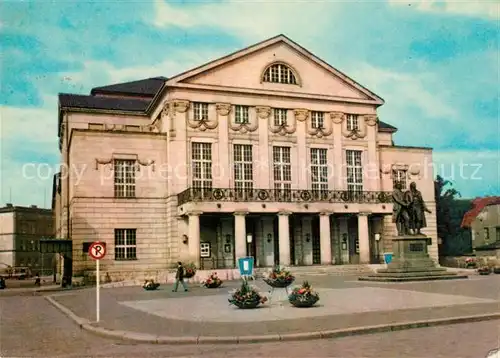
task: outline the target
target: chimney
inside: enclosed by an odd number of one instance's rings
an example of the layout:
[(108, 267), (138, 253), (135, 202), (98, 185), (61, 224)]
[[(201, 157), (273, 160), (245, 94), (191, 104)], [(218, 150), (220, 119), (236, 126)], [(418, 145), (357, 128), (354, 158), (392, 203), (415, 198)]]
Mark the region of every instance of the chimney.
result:
[(32, 205), (29, 207), (33, 208), (37, 208), (37, 205)]
[(13, 207), (13, 204), (11, 203), (6, 203), (6, 207), (11, 208)]

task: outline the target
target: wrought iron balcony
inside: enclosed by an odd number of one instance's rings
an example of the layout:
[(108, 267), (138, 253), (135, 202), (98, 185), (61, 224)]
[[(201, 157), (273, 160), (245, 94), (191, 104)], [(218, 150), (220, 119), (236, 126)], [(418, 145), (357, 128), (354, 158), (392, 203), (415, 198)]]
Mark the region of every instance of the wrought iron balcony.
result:
[(377, 191), (350, 191), (328, 190), (298, 190), (268, 189), (246, 189), (224, 188), (190, 188), (178, 194), (178, 206), (190, 202), (219, 202), (223, 201), (228, 202), (304, 202), (302, 203), (315, 202), (344, 203), (388, 203), (392, 202), (391, 192)]

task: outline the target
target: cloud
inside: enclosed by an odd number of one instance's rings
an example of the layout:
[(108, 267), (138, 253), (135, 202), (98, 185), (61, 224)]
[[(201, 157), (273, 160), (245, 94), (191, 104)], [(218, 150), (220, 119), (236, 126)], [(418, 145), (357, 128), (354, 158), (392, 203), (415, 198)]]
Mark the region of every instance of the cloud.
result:
[(231, 1), (198, 3), (194, 6), (180, 6), (160, 0), (155, 0), (155, 16), (152, 23), (159, 27), (178, 27), (186, 29), (201, 28), (218, 28), (231, 33), (235, 33), (241, 37), (246, 39), (259, 41), (263, 39), (277, 35), (286, 31), (286, 35), (299, 39), (317, 36), (319, 29), (327, 27), (334, 19), (342, 4), (341, 2), (293, 2), (282, 0), (267, 2), (258, 1), (254, 2)]
[(463, 151), (437, 151), (433, 153), (434, 170), (434, 174), (442, 176), (445, 179), (451, 181), (464, 198), (472, 198), (478, 196), (488, 196), (497, 195), (500, 191), (500, 183), (498, 178), (500, 177), (500, 159), (497, 151), (486, 149), (485, 150), (475, 151), (461, 150)]
[(477, 17), (489, 19), (500, 19), (500, 5), (498, 2), (486, 0), (463, 1), (451, 0), (439, 0), (441, 1), (433, 0), (389, 0), (390, 5), (406, 6), (419, 11), (455, 15), (461, 15), (471, 17)]

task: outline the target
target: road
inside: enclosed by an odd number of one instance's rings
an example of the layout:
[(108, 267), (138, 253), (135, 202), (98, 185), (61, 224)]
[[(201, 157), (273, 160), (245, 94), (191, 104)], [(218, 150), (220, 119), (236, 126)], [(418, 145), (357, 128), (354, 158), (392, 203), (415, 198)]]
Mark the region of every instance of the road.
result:
[(99, 337), (82, 330), (50, 304), (42, 297), (25, 297), (0, 297), (1, 316), (0, 339), (0, 352), (2, 357), (202, 357), (206, 358), (235, 357), (341, 357), (345, 358), (374, 357), (428, 357), (479, 358), (484, 357), (489, 350), (500, 345), (500, 321), (494, 321), (416, 329), (397, 332), (358, 336), (327, 340), (240, 345), (224, 345), (174, 346), (139, 344), (115, 341)]

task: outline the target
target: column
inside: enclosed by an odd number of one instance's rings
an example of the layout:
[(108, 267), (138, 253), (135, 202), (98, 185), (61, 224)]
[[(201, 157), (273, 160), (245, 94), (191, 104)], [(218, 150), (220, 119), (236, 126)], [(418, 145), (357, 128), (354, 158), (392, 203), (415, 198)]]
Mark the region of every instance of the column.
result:
[(320, 239), (321, 261), (321, 265), (331, 265), (332, 261), (331, 242), (330, 214), (330, 213), (326, 212), (322, 212), (320, 215)]
[(196, 267), (200, 267), (200, 218), (201, 212), (192, 212), (188, 213), (188, 217), (189, 215), (188, 224), (188, 236), (189, 258), (195, 263)]
[(280, 265), (284, 265), (286, 266), (290, 265), (290, 246), (289, 223), (289, 215), (292, 213), (286, 212), (281, 212), (277, 214), (279, 219), (278, 223), (279, 245), (279, 259)]
[(368, 218), (368, 213), (358, 213), (358, 230), (359, 246), (360, 264), (370, 264), (370, 248), (369, 241)]
[(246, 237), (246, 212), (235, 212), (234, 215), (235, 242), (235, 259), (237, 263), (238, 258), (247, 256)]

